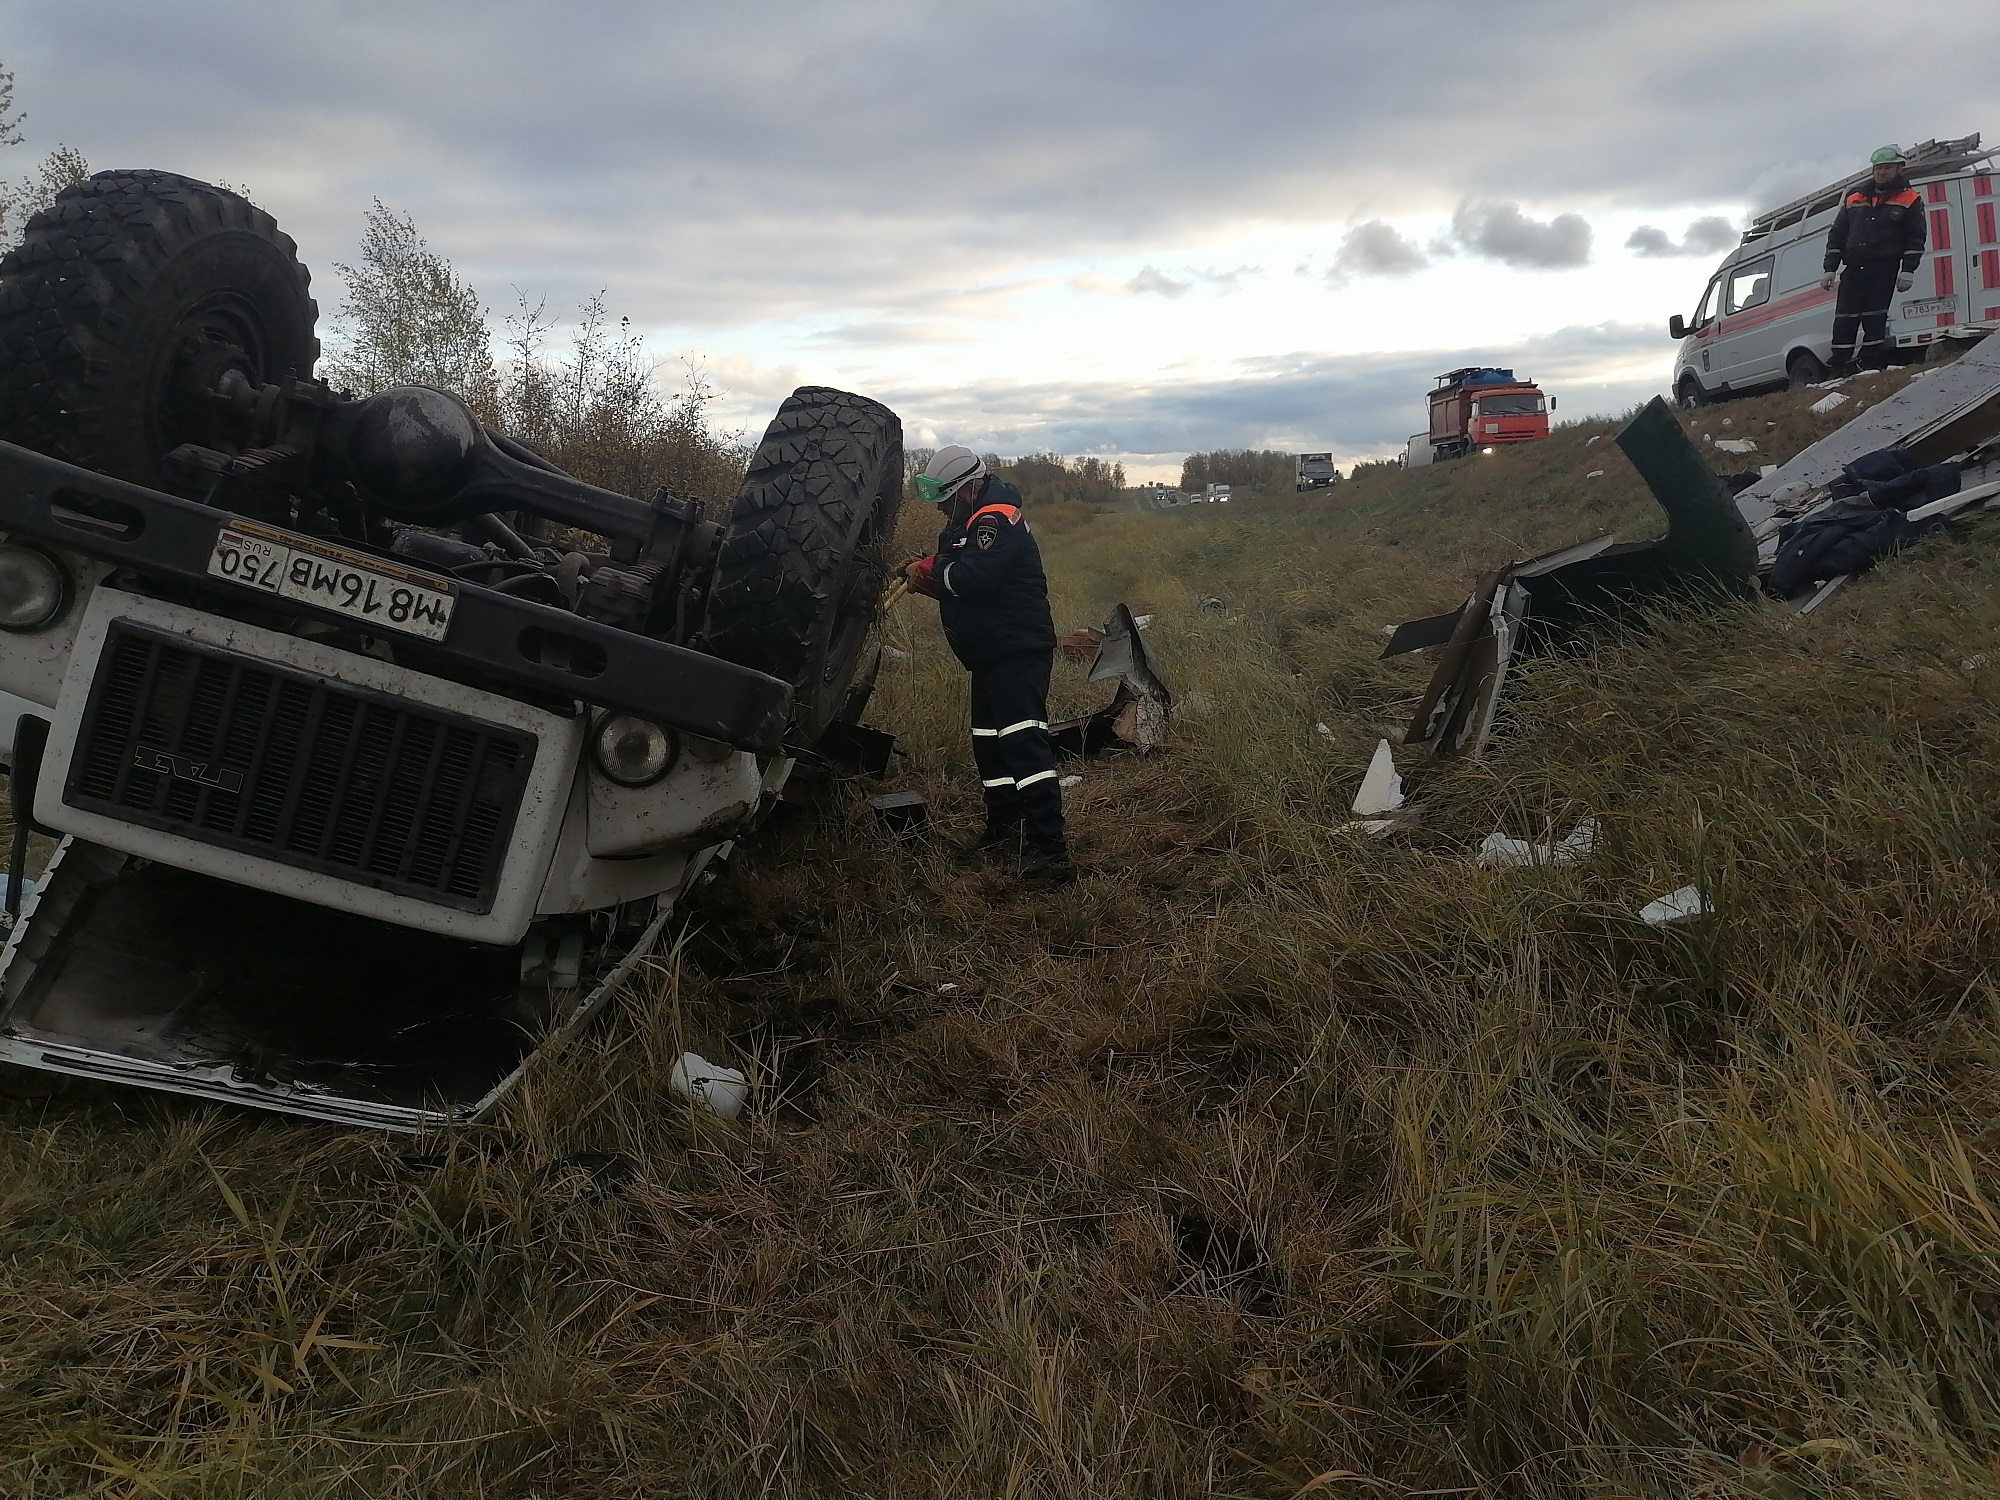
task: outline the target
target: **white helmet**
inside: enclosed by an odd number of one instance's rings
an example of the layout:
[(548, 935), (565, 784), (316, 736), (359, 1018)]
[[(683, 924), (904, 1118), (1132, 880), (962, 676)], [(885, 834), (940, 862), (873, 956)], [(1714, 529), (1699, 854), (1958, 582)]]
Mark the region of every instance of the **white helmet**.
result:
[(986, 476), (984, 460), (962, 445), (948, 445), (935, 452), (916, 482), (919, 493), (923, 499), (932, 504), (941, 504), (968, 482)]

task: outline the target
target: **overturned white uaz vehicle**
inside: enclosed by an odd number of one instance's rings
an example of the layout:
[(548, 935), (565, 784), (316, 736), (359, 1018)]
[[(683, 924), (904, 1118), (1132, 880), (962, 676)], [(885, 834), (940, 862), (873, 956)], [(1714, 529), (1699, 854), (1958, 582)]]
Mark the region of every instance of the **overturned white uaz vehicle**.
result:
[[(239, 195), (163, 171), (120, 171), (64, 191), (0, 263), (0, 693), (20, 699), (0, 733), (11, 749), (14, 914), (0, 971), (0, 1061), (363, 1124), (415, 1130), (479, 1117), (503, 1095), (539, 1045), (588, 1016), (615, 989), (716, 855), (767, 812), (797, 759), (859, 710), (858, 664), (877, 612), (902, 480), (900, 423), (884, 406), (837, 390), (802, 388), (777, 413), (727, 519), (664, 491), (642, 500), (591, 487), (481, 424), (452, 396), (415, 386), (354, 399), (313, 379), (315, 307), (291, 240)], [(59, 840), (38, 880), (23, 880), (30, 830)]]

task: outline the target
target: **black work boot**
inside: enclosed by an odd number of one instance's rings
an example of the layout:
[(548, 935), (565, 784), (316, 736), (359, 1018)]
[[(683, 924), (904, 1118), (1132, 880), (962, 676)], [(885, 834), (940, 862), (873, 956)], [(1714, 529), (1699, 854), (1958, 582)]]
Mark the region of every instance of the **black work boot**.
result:
[(1074, 878), (1076, 870), (1065, 844), (1030, 844), (1025, 849), (1018, 868), (1018, 874), (1023, 881), (1042, 883), (1058, 883)]
[(1020, 836), (1019, 824), (997, 825), (989, 822), (979, 835), (970, 841), (956, 847), (953, 852), (954, 859), (961, 864), (978, 864), (990, 859), (1011, 855), (1018, 848)]

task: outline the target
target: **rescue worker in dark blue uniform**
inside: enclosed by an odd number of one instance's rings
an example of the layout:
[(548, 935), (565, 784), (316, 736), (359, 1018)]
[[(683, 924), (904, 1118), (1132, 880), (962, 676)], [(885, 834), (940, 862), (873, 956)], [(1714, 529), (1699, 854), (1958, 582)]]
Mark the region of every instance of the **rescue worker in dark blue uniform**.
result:
[(1894, 293), (1910, 289), (1927, 246), (1927, 223), (1920, 196), (1905, 177), (1906, 156), (1895, 146), (1884, 146), (1871, 155), (1871, 179), (1848, 194), (1829, 229), (1823, 265), (1822, 290), (1833, 290), (1839, 272), (1831, 351), (1831, 371), (1838, 376), (1851, 373), (1856, 366), (1880, 370), (1887, 362), (1886, 325)]
[(939, 600), (941, 623), (952, 651), (971, 674), (972, 747), (984, 797), (986, 817), (984, 831), (963, 851), (967, 856), (1002, 855), (1020, 840), (1023, 876), (1060, 878), (1070, 873), (1059, 780), (1046, 706), (1056, 641), (1041, 555), (1022, 512), (1022, 496), (1013, 486), (988, 474), (983, 460), (961, 445), (940, 448), (916, 481), (921, 497), (943, 509), (945, 520), (934, 555), (905, 563), (902, 572), (911, 589)]

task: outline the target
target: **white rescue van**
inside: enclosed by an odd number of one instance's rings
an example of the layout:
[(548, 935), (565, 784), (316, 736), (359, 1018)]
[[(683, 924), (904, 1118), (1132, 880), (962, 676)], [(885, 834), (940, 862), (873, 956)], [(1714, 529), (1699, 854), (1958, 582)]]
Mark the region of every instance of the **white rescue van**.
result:
[[(1668, 330), (1681, 344), (1674, 371), (1674, 391), (1684, 407), (1784, 384), (1801, 387), (1826, 378), (1836, 291), (1820, 289), (1826, 237), (1843, 199), (1868, 177), (1865, 171), (1757, 217), (1708, 282), (1692, 320), (1675, 315)], [(1896, 359), (1920, 358), (1932, 343), (1975, 338), (2000, 327), (2000, 204), (1988, 150), (1981, 150), (1977, 134), (1949, 141), (1927, 141), (1911, 149), (1906, 175), (1925, 201), (1928, 245), (1913, 287), (1892, 301), (1887, 333)]]

